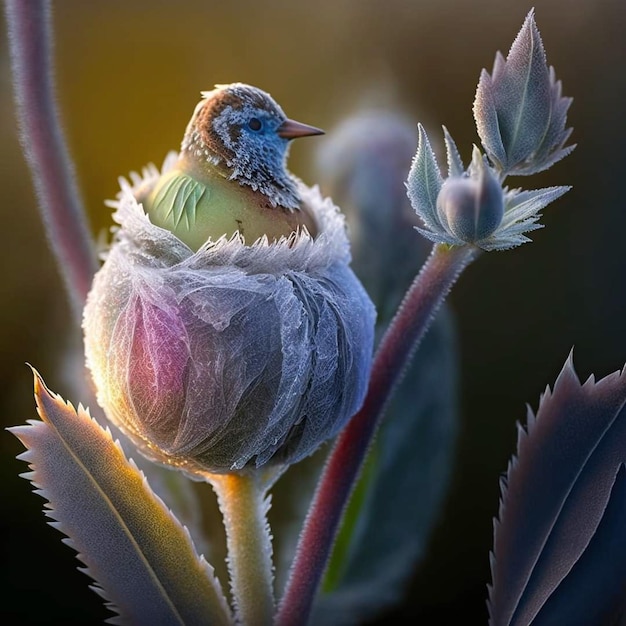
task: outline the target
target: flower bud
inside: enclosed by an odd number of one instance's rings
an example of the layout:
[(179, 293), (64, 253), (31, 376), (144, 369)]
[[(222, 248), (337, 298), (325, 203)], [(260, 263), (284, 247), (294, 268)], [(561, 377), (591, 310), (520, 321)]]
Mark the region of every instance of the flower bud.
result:
[(473, 162), (474, 170), (470, 178), (453, 177), (448, 178), (443, 184), (437, 197), (437, 214), (443, 225), (451, 234), (466, 243), (475, 243), (485, 239), (494, 233), (501, 223), (504, 213), (504, 198), (501, 186), (480, 157)]
[(506, 58), (498, 51), (491, 76), (484, 68), (481, 74), (474, 103), (474, 112), (478, 133), (488, 156), (500, 172), (513, 175), (528, 175), (545, 170), (570, 153), (576, 146), (564, 146), (571, 134), (572, 128), (566, 128), (567, 112), (572, 100), (562, 96), (561, 81), (557, 81), (554, 69), (548, 66), (542, 40), (534, 18), (534, 9), (531, 9)]
[(329, 200), (323, 200), (317, 190), (301, 186), (300, 193), (314, 214), (318, 232), (314, 240), (306, 232), (270, 243), (266, 238), (247, 246), (238, 235), (210, 242), (194, 253), (172, 233), (151, 224), (133, 193), (153, 183), (159, 173), (154, 172), (133, 188), (125, 184), (117, 200), (114, 218), (120, 226), (102, 269), (97, 274), (85, 309), (84, 326), (87, 361), (97, 388), (99, 402), (111, 420), (119, 426), (149, 458), (193, 473), (234, 471), (274, 463), (293, 463), (314, 452), (321, 443), (336, 434), (363, 403), (371, 362), (375, 313), (371, 301), (349, 267), (349, 250), (342, 216)]

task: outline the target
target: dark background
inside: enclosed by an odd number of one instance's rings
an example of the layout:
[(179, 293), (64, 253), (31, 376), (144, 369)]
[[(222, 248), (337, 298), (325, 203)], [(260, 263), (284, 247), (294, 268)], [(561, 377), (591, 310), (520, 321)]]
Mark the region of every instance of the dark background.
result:
[[(269, 90), (291, 117), (328, 129), (365, 102), (400, 107), (434, 133), (445, 122), (467, 159), (475, 135), (471, 107), (480, 68), (491, 67), (496, 49), (506, 52), (531, 5), (517, 0), (321, 0), (317, 2), (91, 1), (63, 0), (55, 3), (58, 78), (63, 116), (94, 234), (110, 225), (110, 212), (101, 202), (116, 193), (116, 178), (151, 161), (160, 162), (167, 151), (177, 147), (200, 90), (221, 82), (244, 81)], [(498, 479), (515, 447), (515, 420), (524, 419), (526, 401), (535, 407), (546, 384), (553, 383), (572, 345), (579, 375), (608, 375), (626, 362), (626, 284), (624, 175), (626, 128), (626, 4), (621, 0), (537, 0), (535, 13), (549, 57), (564, 85), (564, 93), (575, 98), (570, 117), (578, 147), (571, 157), (526, 183), (531, 187), (573, 183), (575, 189), (546, 210), (545, 229), (533, 234), (534, 243), (510, 252), (485, 255), (463, 276), (449, 299), (458, 319), (462, 357), (462, 428), (452, 487), (425, 562), (420, 565), (404, 605), (385, 619), (404, 624), (418, 617), (429, 623), (486, 622), (486, 585), (489, 580), (488, 556), (499, 495)], [(16, 138), (4, 29), (0, 28), (0, 170), (2, 231), (0, 297), (0, 418), (6, 427), (33, 419), (32, 378), (24, 362), (35, 364), (55, 391), (71, 397), (66, 354), (78, 340), (57, 271), (46, 244), (30, 182)], [(6, 624), (99, 623), (107, 614), (57, 532), (44, 524), (42, 502), (17, 475), (27, 467), (13, 458), (23, 449), (12, 436), (0, 432), (3, 582), (0, 609)], [(295, 145), (289, 167), (310, 183), (315, 148), (324, 138)]]

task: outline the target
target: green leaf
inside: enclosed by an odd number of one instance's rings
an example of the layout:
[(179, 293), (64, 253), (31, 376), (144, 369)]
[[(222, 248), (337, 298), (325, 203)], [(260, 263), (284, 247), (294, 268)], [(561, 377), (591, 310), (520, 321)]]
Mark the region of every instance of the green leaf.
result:
[(377, 476), (380, 466), (380, 447), (376, 441), (366, 459), (359, 479), (355, 487), (343, 517), (342, 524), (334, 545), (331, 558), (324, 577), (324, 592), (331, 593), (339, 587), (346, 572), (346, 567), (354, 547), (353, 545), (354, 535), (359, 525), (359, 520), (365, 509), (366, 499), (373, 488), (373, 483)]
[(31, 420), (28, 425), (10, 429), (29, 449), (18, 458), (29, 463), (32, 471), (22, 475), (37, 488), (36, 492), (48, 501), (46, 514), (55, 521), (51, 524), (69, 537), (66, 542), (78, 552), (78, 557), (87, 567), (83, 570), (99, 584), (96, 590), (119, 616), (111, 619), (111, 623), (174, 624), (232, 624), (232, 619), (226, 600), (209, 564), (196, 552), (188, 532), (151, 490), (145, 478), (132, 461), (127, 461), (119, 444), (80, 405), (77, 411), (60, 397), (48, 390), (39, 375), (35, 371), (35, 395), (42, 422)]

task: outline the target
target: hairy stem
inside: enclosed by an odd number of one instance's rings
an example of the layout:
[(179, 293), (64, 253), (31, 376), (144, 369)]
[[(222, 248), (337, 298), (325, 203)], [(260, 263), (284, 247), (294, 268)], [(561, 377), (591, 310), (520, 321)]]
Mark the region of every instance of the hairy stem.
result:
[(328, 459), (308, 513), (298, 545), (285, 592), (280, 604), (276, 622), (277, 626), (302, 626), (306, 624), (338, 530), (341, 518), (379, 422), (392, 393), (441, 304), (462, 271), (478, 253), (470, 247), (452, 247), (436, 245), (427, 261), (409, 289), (399, 309), (380, 343), (374, 362), (367, 394), (363, 406), (340, 435)]
[(74, 170), (60, 124), (55, 95), (52, 55), (51, 16), (50, 2), (45, 0), (5, 0), (13, 80), (22, 147), (29, 165), (48, 239), (60, 269), (75, 312), (79, 319), (94, 274), (97, 268), (97, 260), (80, 196), (75, 181)]
[(223, 516), (227, 536), (228, 562), (237, 623), (246, 626), (269, 626), (273, 623), (274, 609), (272, 551), (270, 530), (267, 521), (267, 512), (269, 508), (269, 500), (267, 496), (268, 484), (264, 479), (261, 472), (252, 472), (244, 474), (209, 475), (208, 480), (212, 485), (218, 497), (219, 506)]

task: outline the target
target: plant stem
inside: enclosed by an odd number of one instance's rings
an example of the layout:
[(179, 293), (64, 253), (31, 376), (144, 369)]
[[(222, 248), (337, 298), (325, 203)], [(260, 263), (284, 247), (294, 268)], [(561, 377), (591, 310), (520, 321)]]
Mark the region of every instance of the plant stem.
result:
[(48, 239), (60, 269), (76, 315), (80, 319), (85, 300), (97, 267), (97, 260), (80, 196), (75, 181), (74, 170), (60, 124), (55, 95), (52, 55), (51, 15), (50, 2), (46, 0), (5, 0), (13, 80), (21, 142), (31, 173)]
[(343, 513), (378, 425), (391, 395), (441, 304), (462, 271), (478, 253), (474, 248), (436, 245), (405, 296), (403, 302), (382, 339), (374, 360), (367, 394), (363, 406), (340, 435), (329, 457), (319, 482), (301, 534), (286, 589), (280, 604), (276, 622), (277, 626), (303, 626), (307, 623), (314, 600), (331, 552)]
[(267, 512), (269, 508), (268, 485), (261, 472), (250, 472), (245, 474), (210, 475), (208, 479), (212, 485), (218, 497), (219, 506), (223, 516), (227, 537), (228, 563), (237, 622), (246, 626), (270, 626), (273, 622), (274, 611), (273, 574), (271, 536), (267, 520)]

